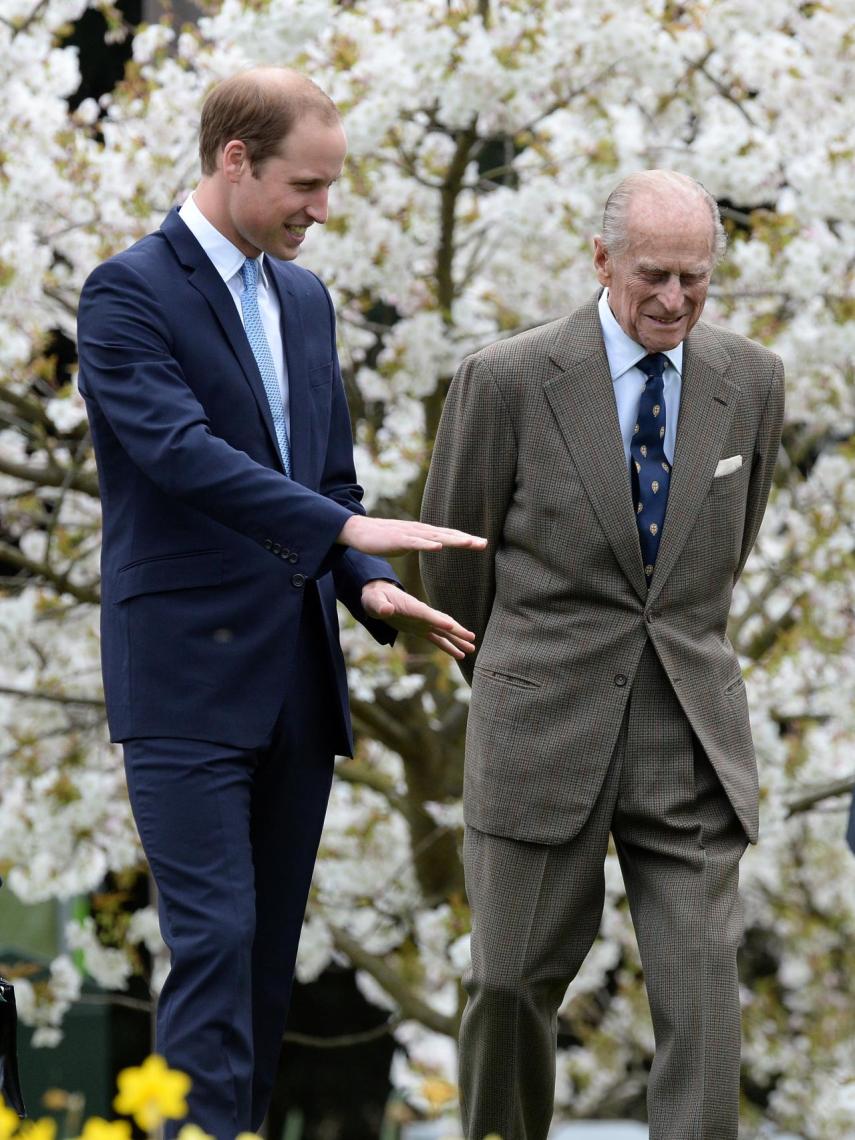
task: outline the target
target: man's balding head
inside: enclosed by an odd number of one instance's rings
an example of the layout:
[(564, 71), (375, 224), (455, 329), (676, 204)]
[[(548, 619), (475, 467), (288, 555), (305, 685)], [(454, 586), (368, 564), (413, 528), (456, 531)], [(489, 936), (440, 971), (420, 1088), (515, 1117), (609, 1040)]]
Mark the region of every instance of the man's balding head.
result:
[(711, 250), (714, 264), (724, 255), (727, 242), (717, 202), (701, 183), (677, 171), (656, 169), (629, 174), (616, 186), (607, 199), (603, 216), (602, 241), (613, 256), (620, 256), (629, 246), (631, 215), (654, 203), (684, 216), (701, 205), (709, 214)]
[(700, 184), (678, 172), (653, 170), (629, 175), (614, 189), (606, 204), (602, 234), (594, 237), (594, 263), (600, 283), (609, 289), (609, 306), (624, 332), (652, 353), (671, 350), (684, 340), (702, 313), (712, 270), (726, 242), (716, 202)]
[(267, 159), (279, 153), (285, 140), (299, 121), (312, 116), (327, 127), (340, 124), (340, 115), (332, 100), (307, 76), (287, 68), (263, 67), (242, 72), (217, 84), (205, 99), (201, 116), (199, 150), (203, 176), (211, 175), (216, 171), (218, 155), (229, 141), (238, 140), (245, 144), (248, 158), (254, 170)]

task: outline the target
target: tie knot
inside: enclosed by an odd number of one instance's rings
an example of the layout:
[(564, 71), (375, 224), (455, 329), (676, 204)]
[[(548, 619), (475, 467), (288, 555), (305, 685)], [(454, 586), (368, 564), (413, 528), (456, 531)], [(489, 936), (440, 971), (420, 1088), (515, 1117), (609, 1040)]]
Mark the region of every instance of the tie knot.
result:
[(249, 258), (246, 258), (240, 270), (243, 282), (246, 289), (252, 292), (256, 292), (259, 270), (257, 261)]
[(646, 356), (637, 363), (637, 367), (645, 373), (649, 380), (653, 380), (661, 378), (668, 363), (667, 357), (661, 353), (653, 353)]

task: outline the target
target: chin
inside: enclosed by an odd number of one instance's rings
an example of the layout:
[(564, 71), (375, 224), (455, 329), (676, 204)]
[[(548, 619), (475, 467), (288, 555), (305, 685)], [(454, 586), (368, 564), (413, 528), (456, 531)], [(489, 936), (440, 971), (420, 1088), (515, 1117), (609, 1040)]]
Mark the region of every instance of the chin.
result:
[(686, 337), (687, 329), (684, 320), (673, 326), (664, 326), (648, 321), (645, 331), (645, 340), (656, 343), (660, 347), (671, 348), (676, 347)]

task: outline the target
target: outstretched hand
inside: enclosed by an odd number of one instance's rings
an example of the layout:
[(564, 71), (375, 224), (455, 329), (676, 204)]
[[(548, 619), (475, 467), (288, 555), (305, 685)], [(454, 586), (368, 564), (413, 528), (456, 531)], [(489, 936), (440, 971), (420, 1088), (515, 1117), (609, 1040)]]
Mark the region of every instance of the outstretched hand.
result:
[(362, 591), (362, 606), (371, 617), (382, 620), (397, 630), (425, 638), (457, 660), (461, 660), (475, 649), (475, 634), (466, 629), (448, 615), (434, 609), (389, 581), (378, 579), (365, 584)]
[(415, 551), (431, 552), (448, 548), (482, 550), (487, 547), (487, 540), (455, 529), (406, 520), (375, 518), (354, 514), (347, 520), (336, 541), (366, 554), (381, 556), (393, 556)]

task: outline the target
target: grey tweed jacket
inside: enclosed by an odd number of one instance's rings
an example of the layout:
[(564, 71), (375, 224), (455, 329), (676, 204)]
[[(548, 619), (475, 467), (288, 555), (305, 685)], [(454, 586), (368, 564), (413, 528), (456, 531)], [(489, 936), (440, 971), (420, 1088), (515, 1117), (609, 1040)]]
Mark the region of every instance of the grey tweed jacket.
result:
[[(493, 345), (464, 360), (451, 385), (440, 425), (423, 503), (422, 519), (488, 537), (486, 553), (446, 552), (422, 556), (422, 574), (430, 600), (476, 632), (479, 652), (462, 666), (472, 686), (465, 763), (464, 804), (466, 822), (482, 831), (542, 843), (566, 842), (579, 831), (602, 787), (645, 642), (651, 639), (680, 703), (753, 843), (758, 830), (758, 785), (744, 681), (726, 630), (732, 591), (757, 535), (770, 488), (780, 438), (784, 398), (783, 366), (775, 354), (738, 335), (699, 321), (685, 342), (681, 407), (666, 518), (650, 589), (646, 582), (614, 394), (595, 299), (567, 317)], [(720, 460), (738, 456), (728, 473), (715, 476)]]

